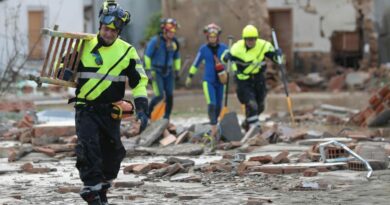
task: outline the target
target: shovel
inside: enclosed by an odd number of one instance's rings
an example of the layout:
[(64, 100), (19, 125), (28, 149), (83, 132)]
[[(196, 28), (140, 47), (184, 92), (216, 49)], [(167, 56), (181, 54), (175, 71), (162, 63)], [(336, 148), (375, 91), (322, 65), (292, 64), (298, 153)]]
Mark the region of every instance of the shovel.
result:
[(151, 116), (151, 121), (155, 121), (161, 119), (163, 116), (165, 112), (166, 104), (164, 99), (160, 101), (154, 108), (152, 112), (150, 118)]
[[(293, 116), (291, 97), (290, 99), (288, 88), (287, 81), (285, 73), (285, 66), (282, 62), (282, 58), (281, 56), (277, 56), (278, 65), (280, 69), (282, 75), (282, 79), (286, 96), (287, 104), (291, 119), (292, 123), (292, 125), (295, 125), (294, 114)], [(272, 29), (272, 36), (275, 48), (275, 49), (279, 49), (278, 42), (277, 43), (276, 33), (274, 29)]]
[[(221, 111), (219, 118), (221, 121), (224, 118), (225, 114), (229, 112), (228, 107), (228, 94), (230, 77), (229, 72), (231, 68), (231, 60), (229, 60), (227, 66), (227, 75), (228, 73), (227, 80), (225, 90), (225, 97), (224, 106), (222, 110)], [(231, 47), (233, 42), (233, 36), (229, 35), (228, 37), (229, 41), (229, 51)]]

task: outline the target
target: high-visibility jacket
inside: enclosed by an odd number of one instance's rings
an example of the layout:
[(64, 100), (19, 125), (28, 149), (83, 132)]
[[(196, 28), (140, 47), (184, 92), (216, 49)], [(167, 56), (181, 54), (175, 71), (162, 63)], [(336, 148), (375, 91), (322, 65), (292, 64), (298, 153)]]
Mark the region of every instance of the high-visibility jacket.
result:
[[(257, 39), (254, 47), (248, 50), (245, 44), (245, 40), (242, 39), (233, 44), (229, 52), (232, 57), (231, 59), (233, 63), (232, 64), (232, 69), (236, 74), (237, 79), (242, 80), (250, 79), (250, 75), (258, 74), (261, 70), (263, 65), (265, 65), (264, 58), (265, 60), (265, 56), (273, 56), (275, 51), (273, 45), (269, 42), (265, 40), (261, 39)], [(227, 52), (225, 52), (221, 57), (222, 61)], [(270, 53), (272, 55), (266, 55)]]
[(132, 89), (132, 94), (135, 99), (140, 97), (147, 98), (147, 93), (146, 88), (148, 80), (138, 55), (135, 48), (126, 42), (118, 38), (111, 46), (99, 46), (97, 50), (102, 60), (102, 64), (98, 65), (96, 60), (97, 56), (92, 53), (94, 48), (98, 45), (98, 37), (96, 37), (89, 41), (85, 41), (84, 49), (83, 49), (80, 63), (77, 74), (78, 80), (76, 91), (76, 98), (77, 103), (83, 103), (83, 101), (98, 103), (111, 103), (116, 102), (124, 98), (126, 78), (128, 81), (129, 85)]

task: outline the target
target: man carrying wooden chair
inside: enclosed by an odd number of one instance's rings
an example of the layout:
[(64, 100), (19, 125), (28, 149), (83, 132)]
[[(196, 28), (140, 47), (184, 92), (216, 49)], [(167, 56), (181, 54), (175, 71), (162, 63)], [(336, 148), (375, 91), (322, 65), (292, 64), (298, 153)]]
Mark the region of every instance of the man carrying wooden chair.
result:
[[(137, 118), (141, 122), (140, 131), (144, 130), (148, 122), (147, 113), (148, 105), (146, 88), (148, 80), (135, 48), (118, 37), (125, 25), (130, 22), (130, 13), (124, 10), (113, 0), (104, 1), (99, 14), (99, 33), (92, 39), (84, 42), (84, 47), (77, 50), (81, 56), (81, 60), (77, 69), (78, 80), (76, 90), (76, 97), (68, 100), (75, 103), (76, 115), (76, 130), (78, 138), (76, 149), (77, 160), (76, 165), (84, 185), (80, 192), (81, 197), (90, 204), (108, 204), (106, 193), (112, 182), (117, 176), (122, 160), (125, 156), (126, 152), (120, 139), (120, 126), (121, 120), (124, 116), (133, 114), (133, 103), (124, 100), (126, 78), (132, 90)], [(72, 73), (65, 68), (61, 75), (63, 80), (71, 80)]]

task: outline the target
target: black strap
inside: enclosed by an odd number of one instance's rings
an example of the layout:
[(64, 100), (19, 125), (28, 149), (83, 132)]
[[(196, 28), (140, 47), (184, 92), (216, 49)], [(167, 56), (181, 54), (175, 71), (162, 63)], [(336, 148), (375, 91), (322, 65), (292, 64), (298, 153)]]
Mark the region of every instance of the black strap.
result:
[(110, 68), (102, 79), (100, 79), (98, 83), (85, 95), (85, 100), (88, 96), (88, 95), (98, 87), (108, 75), (110, 72), (112, 70), (123, 60), (128, 53), (129, 51), (132, 47), (133, 46), (129, 46), (129, 47), (126, 51), (124, 55), (122, 55), (122, 57)]

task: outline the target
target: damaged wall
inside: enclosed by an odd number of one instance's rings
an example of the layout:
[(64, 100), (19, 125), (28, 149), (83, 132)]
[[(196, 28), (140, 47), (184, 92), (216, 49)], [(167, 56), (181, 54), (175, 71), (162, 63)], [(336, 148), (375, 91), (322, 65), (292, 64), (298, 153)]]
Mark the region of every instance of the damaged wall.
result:
[[(322, 71), (335, 68), (331, 37), (337, 31), (354, 33), (363, 37), (351, 39), (352, 45), (359, 44), (358, 49), (354, 54), (357, 61), (353, 65), (360, 64), (360, 68), (377, 67), (378, 55), (378, 39), (375, 27), (374, 0), (310, 0), (300, 1), (296, 0), (248, 1), (229, 0), (222, 3), (216, 0), (202, 0), (198, 1), (190, 0), (163, 0), (163, 15), (177, 18), (182, 27), (178, 33), (183, 43), (184, 58), (192, 60), (199, 45), (205, 41), (201, 28), (208, 23), (213, 22), (222, 25), (224, 31), (222, 35), (222, 41), (226, 42), (226, 34), (232, 34), (239, 38), (242, 27), (249, 23), (253, 23), (260, 28), (261, 37), (270, 40), (270, 27), (275, 27), (278, 31), (278, 26), (284, 28), (284, 32), (278, 32), (278, 38), (282, 39), (279, 43), (287, 57), (287, 65), (293, 67), (295, 72), (305, 73)], [(279, 18), (285, 18), (285, 22), (279, 19), (275, 20), (275, 14), (284, 12), (284, 16), (279, 14)], [(290, 39), (279, 36), (279, 35), (291, 35)]]
[(359, 18), (359, 15), (361, 15), (362, 20), (362, 25), (357, 25), (362, 27), (364, 48), (363, 53), (363, 58), (360, 64), (360, 68), (366, 69), (370, 67), (377, 67), (379, 59), (378, 50), (378, 35), (377, 31), (375, 18), (374, 13), (374, 0), (353, 0), (353, 5), (356, 11), (356, 18)]
[(379, 37), (378, 41), (379, 47), (379, 55), (380, 63), (389, 63), (390, 61), (390, 47), (387, 45), (390, 45), (390, 1), (386, 0), (375, 0), (375, 19), (376, 19), (375, 23), (378, 28), (379, 32)]
[[(16, 46), (20, 55), (26, 55), (29, 51), (29, 44), (28, 40), (31, 33), (29, 35), (29, 21), (28, 17), (29, 11), (43, 11), (43, 26), (52, 28), (56, 24), (60, 25), (59, 29), (68, 31), (79, 32), (83, 30), (83, 2), (78, 0), (69, 0), (65, 1), (55, 0), (31, 0), (27, 1), (19, 0), (14, 0), (12, 1), (6, 1), (0, 2), (0, 6), (3, 11), (1, 16), (0, 14), (0, 25), (2, 29), (0, 31), (0, 45), (2, 45), (0, 49), (0, 72), (4, 69), (5, 64), (9, 61)], [(43, 48), (47, 48), (48, 41), (43, 43)], [(18, 38), (14, 45), (12, 38), (16, 37)], [(36, 31), (38, 36), (41, 29), (37, 27)], [(69, 12), (72, 13), (70, 18)], [(16, 25), (17, 30), (14, 29)]]
[(273, 0), (268, 2), (268, 7), (270, 11), (276, 9), (292, 9), (292, 20), (293, 28), (291, 32), (292, 38), (292, 50), (294, 58), (294, 71), (298, 73), (325, 72), (330, 69), (334, 69), (334, 65), (331, 54), (331, 37), (334, 31), (353, 31), (356, 29), (355, 10), (350, 0), (317, 0), (307, 1), (285, 0)]
[(329, 52), (331, 47), (329, 39), (333, 32), (333, 31), (338, 30), (352, 31), (356, 29), (355, 22), (355, 12), (353, 6), (349, 0), (318, 0), (310, 1), (311, 7), (307, 6), (306, 1), (287, 0), (270, 0), (268, 3), (269, 9), (282, 8), (291, 8), (293, 11), (293, 48), (294, 52), (303, 51)]

